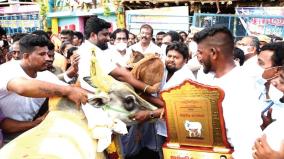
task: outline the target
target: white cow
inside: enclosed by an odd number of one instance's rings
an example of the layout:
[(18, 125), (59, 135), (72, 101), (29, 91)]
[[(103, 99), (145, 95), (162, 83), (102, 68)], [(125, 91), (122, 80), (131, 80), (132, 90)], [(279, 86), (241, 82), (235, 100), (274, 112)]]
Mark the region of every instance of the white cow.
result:
[[(145, 101), (140, 97), (131, 89), (128, 88), (126, 84), (119, 82), (111, 85), (110, 93), (104, 95), (97, 92), (89, 101), (89, 104), (100, 110), (104, 111), (104, 114), (98, 114), (99, 112), (90, 112), (90, 108), (86, 112), (76, 109), (75, 104), (70, 101), (66, 98), (54, 98), (49, 101), (50, 108), (49, 109), (50, 112), (42, 123), (30, 130), (24, 133), (0, 149), (0, 159), (17, 159), (21, 158), (34, 159), (42, 158), (47, 159), (104, 159), (105, 157), (103, 149), (107, 147), (111, 139), (111, 133), (121, 128), (121, 125), (117, 119), (121, 120), (128, 124), (132, 124), (133, 120), (129, 120), (128, 116), (142, 109), (154, 110), (158, 108)], [(96, 121), (85, 120), (91, 115)], [(81, 107), (84, 110), (87, 105)]]
[(185, 120), (184, 124), (185, 128), (189, 133), (189, 137), (201, 137), (202, 133), (201, 132), (202, 128), (202, 124), (199, 122), (192, 122), (188, 120)]

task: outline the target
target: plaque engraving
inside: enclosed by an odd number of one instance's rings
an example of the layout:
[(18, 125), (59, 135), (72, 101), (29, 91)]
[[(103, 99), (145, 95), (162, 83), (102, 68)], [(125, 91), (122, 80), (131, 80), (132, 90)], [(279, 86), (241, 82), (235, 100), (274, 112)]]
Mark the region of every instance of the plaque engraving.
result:
[(224, 97), (224, 93), (220, 88), (205, 85), (189, 80), (187, 80), (181, 84), (181, 85), (171, 89), (164, 91), (160, 94), (165, 103), (165, 111), (167, 120), (167, 124), (168, 136), (167, 143), (177, 143), (183, 146), (200, 147), (211, 148), (216, 147), (231, 148), (227, 141), (222, 109), (221, 103)]

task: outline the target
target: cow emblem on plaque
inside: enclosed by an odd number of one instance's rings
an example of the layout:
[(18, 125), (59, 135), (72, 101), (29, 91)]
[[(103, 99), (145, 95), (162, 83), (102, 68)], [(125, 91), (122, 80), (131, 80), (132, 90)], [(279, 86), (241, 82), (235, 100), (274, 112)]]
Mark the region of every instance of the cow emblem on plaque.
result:
[(168, 136), (167, 141), (163, 148), (164, 156), (165, 159), (184, 157), (188, 157), (194, 159), (204, 159), (202, 158), (219, 159), (222, 157), (230, 158), (233, 151), (227, 140), (222, 108), (222, 101), (224, 97), (224, 92), (219, 88), (198, 83), (190, 80), (186, 80), (179, 86), (164, 91), (160, 94), (165, 103), (166, 120)]
[(202, 124), (199, 122), (195, 122), (187, 120), (185, 120), (184, 125), (186, 131), (188, 131), (188, 135), (187, 138), (194, 138), (198, 139), (198, 138), (202, 139)]

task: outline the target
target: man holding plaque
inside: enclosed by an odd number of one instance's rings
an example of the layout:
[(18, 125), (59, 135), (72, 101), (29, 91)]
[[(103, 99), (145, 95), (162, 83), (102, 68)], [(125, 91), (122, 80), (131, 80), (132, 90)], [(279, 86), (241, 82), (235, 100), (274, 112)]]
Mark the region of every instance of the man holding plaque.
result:
[(234, 38), (231, 32), (226, 27), (214, 26), (205, 29), (195, 34), (194, 39), (198, 44), (198, 58), (203, 67), (204, 74), (210, 72), (214, 74), (213, 79), (208, 80), (207, 84), (220, 87), (224, 91), (225, 95), (224, 99), (222, 103), (223, 113), (227, 135), (227, 139), (234, 149), (233, 155), (234, 159), (248, 159), (252, 158), (252, 147), (256, 138), (261, 134), (261, 127), (260, 129), (261, 121), (260, 112), (253, 80), (244, 74), (240, 67), (236, 66), (233, 58)]
[[(167, 132), (166, 125), (164, 119), (158, 119), (155, 123), (151, 122), (145, 122), (142, 127), (136, 126), (131, 127), (129, 131), (129, 135), (123, 139), (123, 143), (127, 143), (125, 147), (125, 154), (127, 157), (134, 158), (140, 156), (145, 148), (159, 153), (159, 158), (163, 158), (162, 151), (162, 146), (167, 136)], [(162, 86), (161, 90), (169, 89), (179, 85), (188, 79), (195, 80), (195, 78), (191, 70), (186, 66), (189, 56), (188, 51), (188, 47), (184, 43), (180, 42), (173, 42), (167, 46), (166, 50), (165, 67), (165, 71), (163, 79)], [(161, 108), (153, 111), (144, 110), (146, 111), (140, 111), (134, 115), (132, 119), (137, 121), (142, 122), (155, 118), (163, 118), (163, 108)], [(141, 95), (147, 100), (157, 106), (164, 107), (164, 103), (160, 98), (151, 96), (146, 94)], [(134, 136), (137, 135), (137, 131), (143, 135), (138, 143), (133, 139), (138, 138)]]

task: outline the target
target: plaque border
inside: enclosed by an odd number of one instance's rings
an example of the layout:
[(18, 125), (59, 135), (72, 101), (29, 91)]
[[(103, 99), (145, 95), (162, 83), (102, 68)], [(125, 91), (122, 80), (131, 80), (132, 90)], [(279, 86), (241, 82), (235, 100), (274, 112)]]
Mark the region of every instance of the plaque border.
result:
[[(229, 149), (232, 149), (227, 139), (225, 123), (223, 115), (222, 102), (225, 96), (225, 94), (223, 90), (219, 87), (215, 86), (212, 86), (204, 84), (194, 81), (190, 79), (186, 79), (188, 80), (184, 80), (180, 85), (170, 88), (166, 90), (161, 91), (159, 94), (160, 99), (165, 103), (165, 108), (164, 106), (165, 115), (167, 113), (166, 104), (165, 100), (163, 99), (161, 94), (166, 93), (166, 92), (169, 93), (174, 90), (181, 89), (181, 87), (187, 84), (188, 83), (197, 87), (197, 88), (201, 88), (211, 90), (217, 90), (220, 94), (219, 99), (217, 103), (218, 110), (220, 115), (219, 116), (221, 130), (222, 136), (222, 140), (225, 147)], [(167, 115), (165, 116), (166, 121), (167, 131), (167, 133), (169, 133), (168, 126), (169, 123), (168, 122)], [(185, 146), (181, 145), (181, 148), (190, 147), (197, 147), (199, 146)], [(171, 139), (168, 136), (165, 144), (169, 142), (170, 142)], [(208, 150), (211, 148), (207, 147), (208, 148), (203, 147), (199, 147), (201, 149)]]

